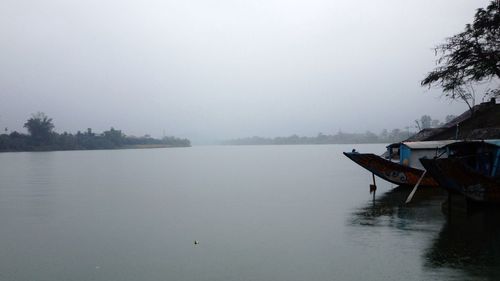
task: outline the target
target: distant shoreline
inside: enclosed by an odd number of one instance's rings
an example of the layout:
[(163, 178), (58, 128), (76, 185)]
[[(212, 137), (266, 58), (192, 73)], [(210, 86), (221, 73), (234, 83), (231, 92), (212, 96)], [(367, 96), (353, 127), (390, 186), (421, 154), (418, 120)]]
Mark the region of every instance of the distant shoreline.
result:
[(175, 146), (167, 144), (139, 144), (135, 145), (127, 145), (117, 149), (146, 149), (163, 148), (169, 148), (188, 147), (192, 147), (190, 146)]
[(412, 133), (399, 130), (394, 130), (391, 132), (386, 132), (379, 135), (370, 132), (362, 133), (344, 133), (340, 132), (334, 135), (327, 135), (320, 133), (315, 137), (293, 135), (285, 137), (277, 137), (271, 138), (254, 136), (256, 137), (250, 137), (227, 140), (219, 143), (221, 145), (311, 145), (334, 144), (357, 144), (380, 143), (396, 143), (408, 138)]
[(243, 144), (229, 143), (216, 144), (216, 145), (221, 146), (273, 146), (294, 145), (339, 145), (360, 144), (385, 144), (394, 143), (392, 142), (385, 142), (379, 141), (381, 142), (357, 142), (327, 143), (247, 143)]
[(3, 153), (30, 152), (45, 152), (68, 151), (85, 151), (108, 150), (117, 150), (140, 149), (146, 149), (169, 148), (174, 148), (191, 147), (191, 145), (187, 146), (177, 146), (165, 144), (138, 144), (136, 145), (125, 145), (120, 147), (108, 148), (102, 148), (88, 149), (84, 148), (80, 149), (57, 149), (51, 148), (37, 147), (37, 149), (27, 150), (0, 150), (0, 154)]
[(117, 130), (112, 127), (108, 130), (101, 133), (94, 133), (90, 127), (84, 132), (79, 131), (75, 134), (66, 132), (58, 133), (54, 131), (54, 125), (51, 118), (40, 111), (29, 118), (24, 125), (29, 134), (20, 133), (16, 131), (9, 133), (0, 134), (0, 152), (25, 152), (48, 151), (98, 150), (115, 149), (135, 149), (156, 148), (179, 147), (188, 147), (192, 145), (188, 139), (183, 139), (172, 136), (165, 136), (160, 139), (153, 138), (149, 135), (145, 135), (141, 137), (129, 136), (125, 135), (121, 130)]

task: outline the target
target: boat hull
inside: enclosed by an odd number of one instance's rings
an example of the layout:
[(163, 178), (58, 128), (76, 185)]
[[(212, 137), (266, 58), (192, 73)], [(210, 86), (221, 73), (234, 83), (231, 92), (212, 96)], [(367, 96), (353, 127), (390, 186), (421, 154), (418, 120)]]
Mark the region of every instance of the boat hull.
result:
[[(381, 178), (391, 183), (403, 186), (413, 186), (418, 182), (424, 171), (422, 170), (409, 167), (398, 164), (385, 159), (377, 155), (370, 153), (344, 152), (344, 155), (359, 165)], [(421, 180), (420, 186), (437, 187), (438, 183), (430, 176), (426, 175)]]
[(500, 203), (500, 179), (487, 176), (470, 169), (459, 160), (461, 159), (449, 158), (443, 159), (421, 159), (420, 161), (430, 174), (436, 179), (440, 186), (451, 192), (457, 192), (476, 202), (491, 203)]

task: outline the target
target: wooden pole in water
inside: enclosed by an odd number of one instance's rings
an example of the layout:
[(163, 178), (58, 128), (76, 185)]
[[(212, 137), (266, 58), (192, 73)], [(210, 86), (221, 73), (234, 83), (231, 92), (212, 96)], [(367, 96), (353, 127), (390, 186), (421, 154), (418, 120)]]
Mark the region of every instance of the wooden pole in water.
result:
[(376, 185), (374, 173), (372, 173), (372, 176), (373, 184), (370, 185), (370, 193), (374, 192), (373, 193), (373, 200), (375, 200), (375, 193), (377, 188)]
[(424, 177), (427, 171), (425, 169), (421, 176), (418, 180), (415, 186), (408, 197), (405, 203), (406, 204), (410, 202), (414, 195), (417, 189), (420, 184), (421, 181)]

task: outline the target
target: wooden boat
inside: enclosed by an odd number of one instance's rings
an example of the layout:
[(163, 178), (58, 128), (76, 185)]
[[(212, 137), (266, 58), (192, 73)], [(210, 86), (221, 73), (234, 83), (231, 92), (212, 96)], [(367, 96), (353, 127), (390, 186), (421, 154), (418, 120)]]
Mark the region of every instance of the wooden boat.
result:
[[(403, 186), (414, 186), (425, 171), (418, 159), (426, 156), (433, 157), (443, 153), (442, 148), (456, 141), (429, 141), (427, 142), (409, 142), (395, 143), (387, 146), (387, 152), (381, 156), (371, 153), (359, 153), (354, 150), (351, 152), (344, 152), (344, 155), (359, 165), (371, 172), (375, 175), (391, 183)], [(438, 183), (430, 176), (426, 175), (421, 180), (420, 186), (437, 187)]]
[(444, 188), (450, 192), (459, 193), (472, 201), (486, 203), (500, 203), (500, 141), (496, 140), (489, 140), (485, 141), (466, 141), (452, 144), (446, 147), (449, 155), (448, 158), (444, 158), (428, 159), (424, 158), (420, 159), (421, 162), (431, 176)]
[[(353, 161), (374, 174), (375, 175), (391, 183), (402, 186), (414, 186), (424, 171), (422, 170), (399, 164), (383, 158), (372, 153), (344, 152), (344, 155), (351, 159)], [(436, 181), (431, 177), (426, 175), (422, 180), (420, 185), (423, 186), (437, 187), (438, 185)]]

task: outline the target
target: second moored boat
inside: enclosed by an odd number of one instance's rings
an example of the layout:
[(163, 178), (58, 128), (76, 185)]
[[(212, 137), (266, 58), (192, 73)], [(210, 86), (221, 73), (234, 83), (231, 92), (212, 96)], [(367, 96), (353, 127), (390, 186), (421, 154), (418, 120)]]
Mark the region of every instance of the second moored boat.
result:
[(451, 144), (446, 147), (447, 153), (447, 158), (422, 158), (420, 160), (428, 172), (439, 184), (443, 188), (452, 193), (458, 193), (464, 196), (469, 200), (482, 203), (500, 203), (500, 140), (487, 140), (483, 141), (464, 141)]

